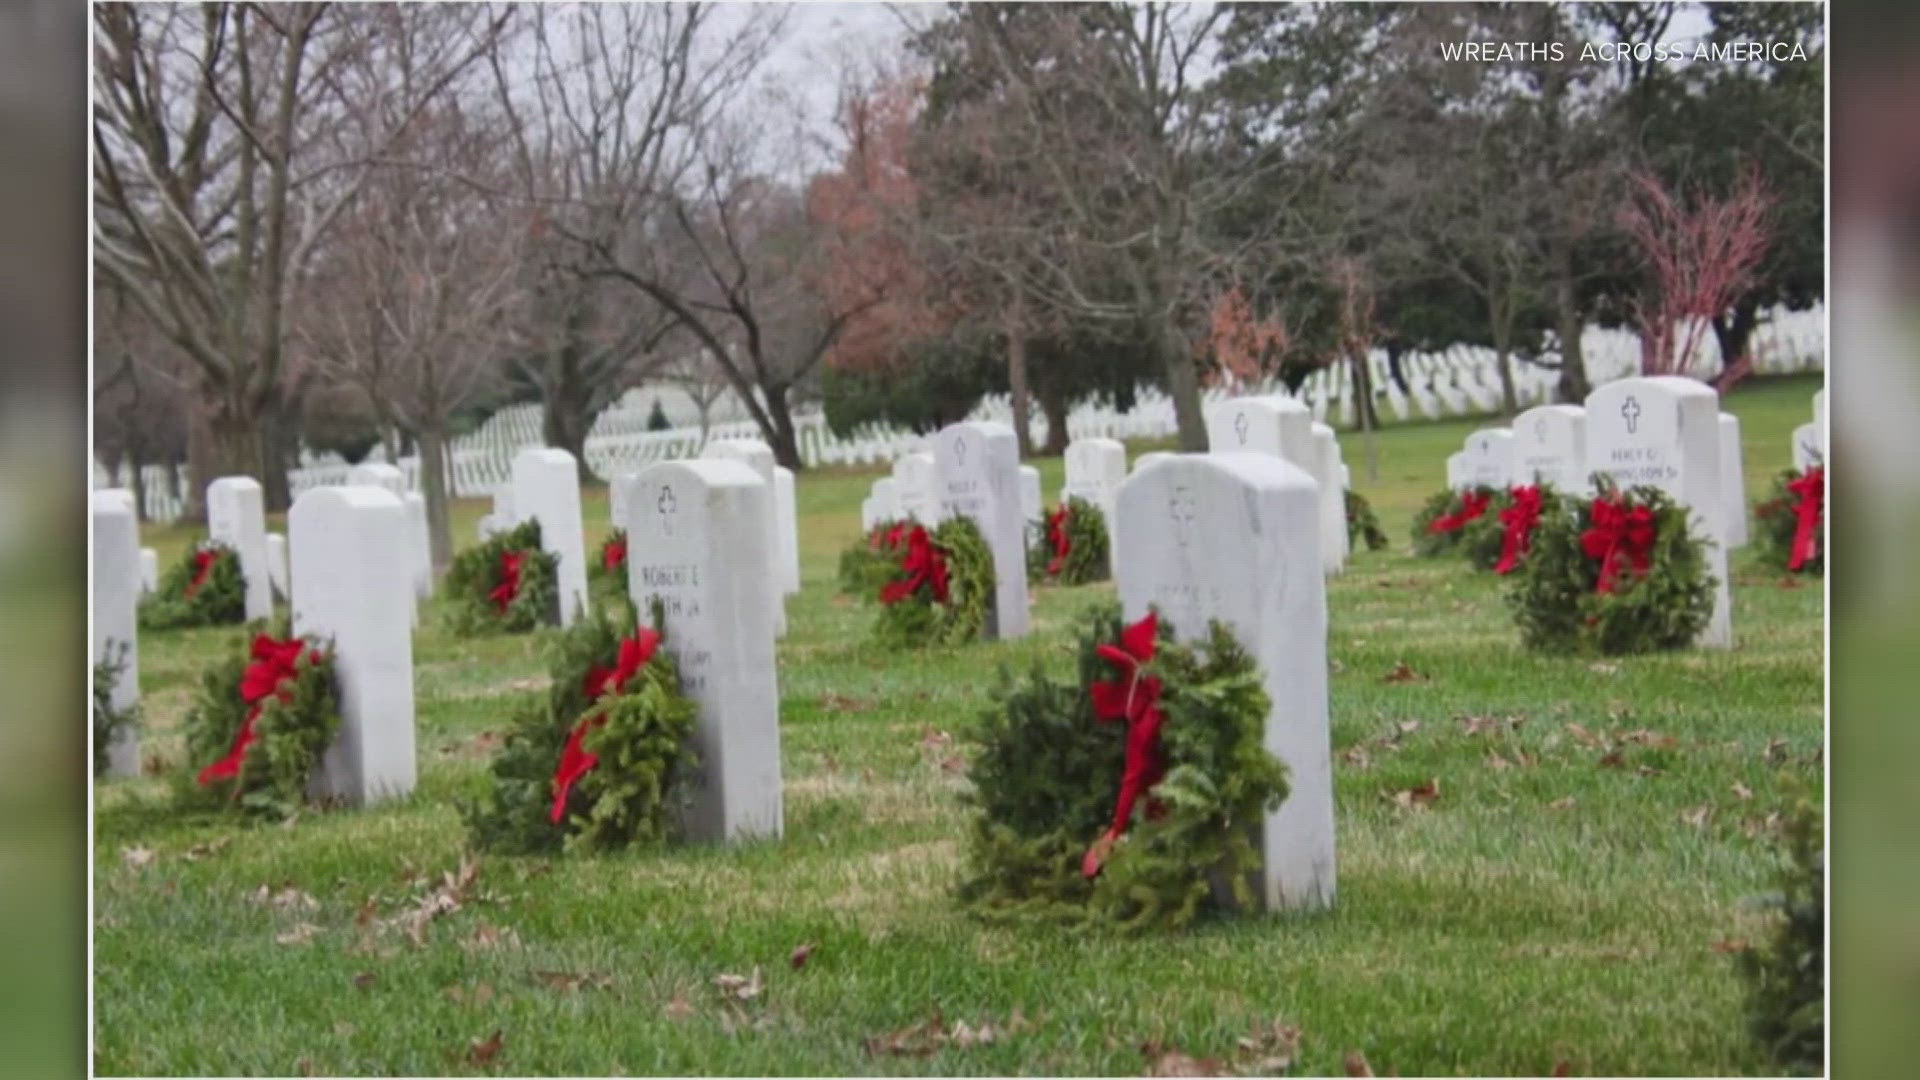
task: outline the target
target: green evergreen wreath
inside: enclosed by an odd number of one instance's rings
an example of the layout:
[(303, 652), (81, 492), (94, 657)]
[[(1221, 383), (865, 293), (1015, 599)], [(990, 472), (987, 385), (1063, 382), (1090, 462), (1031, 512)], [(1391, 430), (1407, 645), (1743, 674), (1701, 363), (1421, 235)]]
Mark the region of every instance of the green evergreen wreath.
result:
[(1006, 675), (976, 733), (967, 803), (976, 810), (968, 832), (965, 876), (956, 893), (964, 908), (991, 921), (1036, 921), (1084, 927), (1111, 926), (1129, 931), (1181, 927), (1204, 912), (1255, 902), (1246, 878), (1260, 856), (1253, 846), (1254, 827), (1289, 794), (1286, 767), (1264, 748), (1264, 726), (1270, 704), (1254, 661), (1222, 625), (1213, 623), (1203, 646), (1175, 644), (1169, 625), (1159, 624), (1155, 655), (1141, 670), (1161, 680), (1161, 745), (1167, 772), (1135, 807), (1159, 804), (1165, 813), (1135, 812), (1136, 820), (1092, 879), (1082, 867), (1090, 846), (1111, 826), (1127, 757), (1128, 723), (1098, 720), (1092, 684), (1115, 677), (1098, 648), (1120, 639), (1123, 627), (1116, 604), (1091, 609), (1080, 638), (1077, 678), (1064, 682), (1050, 678), (1039, 665), (1021, 682)]
[(1468, 495), (1488, 501), (1489, 506), (1496, 493), (1492, 487), (1479, 485), (1458, 491), (1450, 489), (1437, 492), (1428, 499), (1414, 519), (1412, 527), (1414, 554), (1429, 557), (1455, 552), (1464, 537), (1465, 527), (1435, 530), (1437, 524), (1444, 525), (1444, 519), (1464, 515)]
[(138, 602), (138, 623), (141, 630), (161, 630), (243, 622), (245, 618), (245, 584), (236, 550), (218, 541), (206, 540), (190, 550), (161, 576), (154, 590)]
[[(1073, 586), (1107, 579), (1109, 575), (1109, 535), (1103, 512), (1095, 504), (1078, 497), (1071, 497), (1036, 524), (1030, 525), (1027, 561), (1030, 582), (1053, 580), (1062, 585)], [(1064, 557), (1059, 555), (1053, 531), (1056, 518), (1063, 510), (1066, 516), (1059, 521), (1065, 532), (1068, 548)]]
[[(955, 516), (927, 532), (932, 545), (947, 567), (948, 596), (939, 601), (933, 581), (925, 579), (904, 598), (888, 604), (883, 598), (873, 631), (878, 642), (895, 648), (942, 644), (957, 644), (978, 639), (984, 634), (996, 587), (992, 555), (977, 525), (969, 517)], [(914, 578), (897, 557), (882, 586), (882, 592), (896, 584), (904, 585)]]
[(1756, 527), (1754, 536), (1756, 553), (1769, 567), (1803, 574), (1824, 575), (1825, 539), (1820, 530), (1824, 523), (1825, 513), (1823, 504), (1820, 522), (1816, 524), (1816, 553), (1796, 570), (1791, 569), (1793, 546), (1798, 527), (1798, 509), (1802, 499), (1787, 486), (1803, 480), (1806, 471), (1789, 468), (1776, 475), (1768, 497), (1756, 503), (1754, 509)]
[[(673, 839), (687, 793), (684, 783), (696, 762), (690, 743), (698, 712), (697, 704), (682, 693), (676, 663), (665, 649), (656, 649), (623, 684), (592, 699), (587, 692), (590, 672), (619, 667), (627, 630), (602, 613), (581, 620), (554, 641), (549, 690), (520, 709), (503, 746), (491, 763), (491, 785), (483, 800), (460, 807), (475, 845), (505, 853), (606, 850)], [(552, 820), (558, 787), (556, 775), (574, 731), (595, 714), (605, 721), (588, 726), (579, 747), (600, 761), (579, 777), (566, 796), (562, 821)]]
[[(450, 601), (449, 626), (456, 634), (469, 635), (488, 632), (520, 633), (560, 621), (556, 556), (542, 549), (538, 519), (530, 519), (456, 555), (443, 581), (443, 590)], [(503, 585), (503, 556), (511, 552), (521, 556), (519, 587), (504, 610), (491, 598), (495, 590)]]
[[(1515, 506), (1514, 488), (1492, 489), (1492, 500), (1483, 514), (1468, 522), (1459, 530), (1456, 547), (1470, 565), (1478, 570), (1491, 571), (1499, 564), (1505, 551), (1507, 525), (1502, 516)], [(1561, 509), (1562, 500), (1550, 485), (1540, 483), (1540, 521)]]
[[(181, 805), (203, 808), (224, 807), (284, 818), (305, 803), (308, 785), (323, 753), (336, 737), (341, 723), (331, 642), (263, 633), (235, 640), (243, 646), (206, 668), (185, 724), (186, 768), (176, 776), (175, 791)], [(280, 664), (261, 688), (276, 691), (258, 699), (250, 744), (241, 747), (241, 734), (256, 707), (245, 696), (259, 664), (272, 668), (274, 659)], [(238, 772), (230, 777), (211, 776), (219, 762), (238, 761)], [(296, 660), (289, 657), (295, 644), (301, 646)]]
[[(1528, 648), (1553, 653), (1628, 654), (1682, 648), (1690, 644), (1712, 616), (1715, 581), (1708, 568), (1704, 543), (1691, 529), (1688, 511), (1655, 487), (1639, 486), (1622, 493), (1603, 479), (1598, 499), (1567, 499), (1562, 510), (1544, 514), (1533, 534), (1530, 554), (1513, 575), (1506, 598)], [(1629, 559), (1622, 559), (1611, 592), (1599, 592), (1603, 558), (1590, 553), (1584, 539), (1595, 524), (1595, 509), (1607, 499), (1630, 512), (1644, 508), (1651, 519), (1653, 533), (1645, 573), (1636, 572)]]
[(1389, 544), (1389, 539), (1368, 499), (1353, 489), (1348, 487), (1344, 493), (1346, 520), (1350, 547), (1357, 551), (1363, 542), (1367, 550), (1374, 551), (1384, 550)]
[[(612, 612), (632, 612), (632, 605), (628, 579), (629, 554), (625, 529), (615, 528), (609, 532), (588, 563), (587, 570), (589, 596), (595, 608)], [(637, 621), (630, 618), (627, 623)]]
[(129, 643), (111, 640), (107, 644), (104, 656), (94, 664), (92, 671), (92, 694), (93, 772), (96, 777), (103, 775), (110, 765), (110, 749), (113, 742), (124, 732), (136, 729), (139, 721), (139, 707), (137, 703), (120, 710), (112, 704), (112, 691), (122, 672), (126, 669)]
[(898, 544), (906, 529), (910, 529), (914, 523), (908, 519), (894, 519), (877, 523), (864, 537), (843, 549), (839, 559), (838, 588), (841, 594), (869, 600), (876, 598), (884, 585), (899, 567), (900, 555)]

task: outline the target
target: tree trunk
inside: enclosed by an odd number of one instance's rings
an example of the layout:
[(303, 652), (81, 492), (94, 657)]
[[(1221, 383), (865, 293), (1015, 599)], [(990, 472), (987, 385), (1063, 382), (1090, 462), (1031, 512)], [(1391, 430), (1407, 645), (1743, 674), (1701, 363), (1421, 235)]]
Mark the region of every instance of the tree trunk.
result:
[(1352, 391), (1356, 403), (1355, 424), (1362, 433), (1366, 456), (1369, 481), (1378, 481), (1378, 450), (1374, 433), (1380, 425), (1371, 383), (1371, 371), (1365, 349), (1354, 349), (1349, 355), (1353, 370)]
[(805, 469), (798, 450), (796, 431), (792, 420), (786, 388), (761, 386), (767, 414), (773, 426), (770, 443), (775, 457), (776, 463), (798, 473)]
[(1063, 391), (1050, 393), (1043, 391), (1035, 395), (1048, 422), (1049, 430), (1046, 442), (1041, 452), (1047, 456), (1059, 456), (1064, 454), (1070, 440), (1067, 423), (1069, 411), (1067, 397)]
[(569, 376), (573, 366), (567, 365), (562, 379), (543, 397), (543, 440), (545, 445), (565, 450), (575, 458), (581, 484), (588, 483), (595, 479), (584, 458), (584, 443), (590, 421), (586, 415), (586, 397), (584, 388)]
[(1404, 396), (1411, 398), (1412, 392), (1404, 371), (1403, 360), (1405, 350), (1398, 343), (1390, 342), (1385, 346), (1390, 377), (1399, 388)]
[(1154, 347), (1159, 353), (1166, 376), (1168, 393), (1174, 407), (1179, 449), (1184, 452), (1203, 453), (1209, 449), (1196, 365), (1193, 358), (1186, 350), (1178, 348), (1168, 327), (1156, 320), (1152, 331)]
[(1583, 348), (1584, 314), (1579, 307), (1572, 274), (1570, 254), (1557, 251), (1554, 290), (1556, 318), (1556, 331), (1561, 347), (1561, 365), (1556, 391), (1556, 399), (1561, 403), (1581, 404), (1592, 390), (1591, 384), (1585, 371)]
[(130, 445), (127, 453), (130, 475), (130, 488), (133, 494), (136, 522), (145, 524), (149, 519), (147, 513), (146, 483), (144, 475), (145, 462), (137, 443)]
[(425, 503), (429, 534), (431, 565), (436, 576), (444, 572), (450, 564), (453, 551), (450, 521), (449, 493), (447, 479), (447, 441), (444, 431), (428, 430), (421, 433), (419, 440), (421, 458), (420, 483)]
[(1748, 356), (1752, 333), (1757, 325), (1758, 303), (1752, 296), (1741, 298), (1734, 307), (1731, 320), (1722, 315), (1717, 315), (1710, 321), (1721, 357), (1720, 377), (1724, 377)]
[(273, 406), (263, 411), (259, 420), (260, 450), (262, 458), (262, 471), (259, 477), (263, 490), (264, 509), (268, 512), (284, 512), (290, 508), (291, 499), (290, 482), (287, 474), (289, 462), (293, 456), (289, 451), (288, 431), (283, 406)]
[(1021, 307), (1016, 300), (1007, 328), (1007, 359), (1012, 415), (1019, 456), (1023, 461), (1033, 456), (1030, 429), (1030, 405), (1026, 349), (1027, 343)]
[(1497, 346), (1497, 368), (1501, 383), (1504, 414), (1509, 420), (1519, 412), (1512, 366), (1511, 348), (1503, 342)]

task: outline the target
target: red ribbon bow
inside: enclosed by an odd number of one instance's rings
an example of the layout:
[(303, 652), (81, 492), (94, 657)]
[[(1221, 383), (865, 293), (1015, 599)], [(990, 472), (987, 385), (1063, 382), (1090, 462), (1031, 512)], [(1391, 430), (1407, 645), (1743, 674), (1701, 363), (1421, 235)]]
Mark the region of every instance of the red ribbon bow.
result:
[(220, 552), (216, 549), (202, 549), (194, 552), (195, 574), (185, 590), (184, 595), (191, 599), (203, 585), (220, 557)]
[[(1143, 620), (1123, 629), (1119, 646), (1104, 644), (1097, 646), (1099, 655), (1117, 668), (1122, 676), (1111, 681), (1095, 683), (1088, 687), (1097, 718), (1107, 722), (1125, 720), (1128, 724), (1126, 761), (1113, 824), (1083, 857), (1083, 875), (1089, 878), (1097, 876), (1119, 837), (1127, 830), (1137, 798), (1164, 777), (1167, 767), (1159, 736), (1165, 718), (1159, 706), (1162, 685), (1158, 677), (1140, 675), (1143, 666), (1152, 660), (1156, 652), (1157, 614), (1150, 612)], [(1150, 801), (1148, 816), (1157, 816), (1161, 809)]]
[(1048, 564), (1047, 571), (1048, 576), (1056, 575), (1060, 573), (1071, 550), (1071, 541), (1066, 527), (1069, 519), (1069, 505), (1064, 503), (1048, 518), (1047, 526), (1049, 539), (1054, 551), (1054, 556)]
[[(597, 701), (604, 694), (620, 692), (630, 680), (642, 670), (657, 650), (661, 640), (658, 631), (642, 627), (635, 636), (622, 639), (614, 667), (592, 665), (586, 675), (583, 688), (589, 699)], [(575, 726), (564, 747), (555, 775), (555, 796), (550, 818), (555, 825), (564, 819), (571, 788), (577, 780), (599, 764), (598, 756), (584, 750), (584, 739), (590, 729), (604, 725), (605, 713), (594, 711)]]
[(1538, 522), (1542, 512), (1542, 494), (1538, 486), (1527, 485), (1513, 488), (1511, 492), (1512, 504), (1500, 511), (1500, 518), (1505, 526), (1502, 554), (1493, 571), (1505, 576), (1517, 567), (1521, 557), (1529, 551), (1531, 534)]
[(1599, 594), (1615, 592), (1616, 578), (1623, 558), (1630, 562), (1634, 573), (1643, 575), (1649, 570), (1655, 533), (1652, 511), (1644, 506), (1627, 507), (1603, 496), (1593, 500), (1591, 511), (1592, 525), (1581, 536), (1583, 551), (1590, 557), (1601, 559), (1601, 565), (1596, 590)]
[(291, 681), (298, 677), (298, 661), (308, 646), (301, 638), (281, 640), (260, 633), (251, 646), (252, 662), (245, 668), (240, 684), (242, 701), (250, 706), (229, 755), (200, 771), (197, 780), (199, 785), (207, 786), (218, 780), (231, 779), (238, 776), (248, 750), (257, 739), (256, 722), (268, 699), (276, 698), (284, 703), (292, 698)]
[(949, 597), (949, 569), (943, 555), (931, 541), (925, 527), (915, 525), (906, 538), (907, 550), (900, 567), (909, 577), (886, 584), (881, 593), (881, 603), (892, 604), (912, 595), (924, 584), (931, 582), (935, 602), (946, 603)]
[(1469, 522), (1482, 516), (1491, 504), (1492, 495), (1471, 490), (1461, 492), (1461, 508), (1455, 512), (1435, 519), (1429, 526), (1429, 533), (1446, 533), (1458, 531)]
[(525, 555), (521, 552), (509, 551), (502, 554), (501, 576), (500, 583), (489, 593), (489, 598), (503, 614), (518, 594), (521, 581), (521, 570)]
[(1824, 467), (1815, 467), (1808, 470), (1800, 477), (1788, 482), (1786, 490), (1800, 497), (1796, 508), (1797, 522), (1788, 569), (1796, 572), (1818, 555), (1819, 527), (1824, 508)]
[(624, 565), (627, 557), (627, 543), (624, 537), (609, 538), (603, 550), (603, 567), (608, 570), (614, 570)]

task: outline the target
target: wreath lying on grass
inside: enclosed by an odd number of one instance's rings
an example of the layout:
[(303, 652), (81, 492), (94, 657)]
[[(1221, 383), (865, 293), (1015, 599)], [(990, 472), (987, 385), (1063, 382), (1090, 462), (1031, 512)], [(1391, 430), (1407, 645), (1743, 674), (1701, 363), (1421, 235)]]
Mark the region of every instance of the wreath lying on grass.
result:
[(457, 554), (443, 582), (451, 601), (450, 624), (455, 633), (472, 634), (490, 631), (525, 632), (542, 625), (558, 624), (559, 614), (556, 556), (542, 549), (540, 525), (536, 519), (530, 519)]
[(1093, 609), (1080, 641), (1078, 677), (1070, 683), (1050, 679), (1038, 667), (1020, 684), (1006, 679), (979, 730), (968, 802), (977, 809), (967, 840), (967, 874), (957, 893), (966, 909), (992, 920), (1029, 919), (1135, 930), (1181, 927), (1206, 910), (1255, 903), (1246, 879), (1258, 860), (1253, 828), (1289, 794), (1286, 767), (1264, 748), (1263, 731), (1270, 705), (1256, 663), (1218, 622), (1200, 647), (1178, 644), (1155, 614), (1123, 627), (1116, 605)]
[(478, 847), (513, 853), (610, 849), (671, 839), (676, 828), (684, 781), (695, 762), (689, 744), (699, 709), (682, 691), (673, 656), (661, 650), (662, 634), (649, 626), (631, 630), (602, 615), (582, 619), (556, 641), (548, 692), (522, 709), (491, 767), (491, 787), (484, 801), (462, 807), (469, 831)]
[(138, 608), (138, 626), (144, 630), (158, 630), (244, 622), (245, 616), (245, 584), (236, 550), (220, 542), (209, 540), (198, 545), (167, 570), (151, 593), (141, 599)]
[(1787, 470), (1776, 476), (1771, 496), (1755, 505), (1759, 546), (1768, 564), (1784, 567), (1793, 573), (1824, 574), (1823, 528), (1825, 513), (1824, 466), (1816, 466), (1805, 471)]
[(1531, 548), (1532, 536), (1544, 515), (1555, 512), (1559, 501), (1548, 485), (1524, 485), (1495, 492), (1485, 511), (1465, 524), (1459, 532), (1458, 548), (1473, 567), (1505, 576), (1519, 569)]
[(915, 523), (904, 518), (877, 522), (861, 540), (850, 545), (842, 551), (839, 562), (838, 589), (843, 594), (864, 599), (874, 599), (898, 567), (905, 536)]
[(969, 517), (953, 517), (931, 530), (917, 523), (905, 527), (897, 553), (898, 558), (879, 589), (880, 610), (875, 623), (875, 636), (882, 644), (898, 647), (914, 647), (935, 644), (956, 644), (977, 639), (984, 634), (995, 588), (993, 558), (976, 524)]
[(1363, 542), (1367, 550), (1378, 551), (1389, 546), (1389, 538), (1382, 527), (1369, 501), (1355, 490), (1349, 488), (1344, 490), (1344, 502), (1349, 544), (1352, 549), (1357, 550)]
[(136, 730), (139, 718), (139, 707), (137, 703), (123, 709), (114, 707), (112, 700), (114, 686), (127, 665), (128, 643), (109, 639), (103, 656), (94, 665), (92, 671), (92, 694), (93, 772), (96, 777), (103, 775), (111, 764), (111, 746), (123, 733)]
[(303, 804), (312, 774), (340, 727), (337, 686), (330, 645), (313, 639), (259, 632), (246, 647), (208, 667), (185, 723), (186, 749), (190, 772), (181, 775), (178, 789), (182, 802), (190, 805), (219, 806), (286, 816)]
[(1415, 554), (1423, 556), (1436, 556), (1454, 551), (1462, 541), (1467, 525), (1484, 515), (1492, 505), (1496, 491), (1491, 487), (1480, 485), (1457, 491), (1451, 489), (1434, 493), (1414, 519), (1412, 530)]
[(1512, 580), (1507, 597), (1527, 647), (1549, 652), (1592, 652), (1614, 655), (1680, 648), (1689, 645), (1712, 617), (1715, 581), (1708, 569), (1704, 542), (1691, 530), (1688, 511), (1657, 488), (1640, 486), (1623, 493), (1604, 480), (1599, 495), (1590, 501), (1572, 501), (1567, 511), (1543, 516), (1533, 532), (1531, 550)]
[(1030, 580), (1050, 580), (1068, 586), (1103, 580), (1109, 576), (1108, 531), (1102, 511), (1092, 503), (1076, 496), (1064, 501), (1033, 530), (1027, 558)]
[(588, 589), (595, 606), (610, 611), (631, 610), (631, 603), (628, 585), (628, 542), (625, 530), (615, 528), (606, 536), (595, 555), (588, 564)]

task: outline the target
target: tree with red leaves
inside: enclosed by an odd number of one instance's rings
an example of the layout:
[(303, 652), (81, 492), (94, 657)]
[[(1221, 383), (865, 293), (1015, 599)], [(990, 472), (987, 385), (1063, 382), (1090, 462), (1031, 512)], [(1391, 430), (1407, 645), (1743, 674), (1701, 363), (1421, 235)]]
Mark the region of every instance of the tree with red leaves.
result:
[[(1651, 295), (1632, 303), (1632, 316), (1642, 340), (1642, 375), (1685, 374), (1691, 370), (1701, 338), (1710, 331), (1712, 319), (1722, 315), (1752, 284), (1772, 238), (1771, 212), (1777, 199), (1757, 174), (1751, 172), (1726, 196), (1698, 194), (1685, 203), (1651, 173), (1639, 172), (1631, 177), (1632, 196), (1617, 217), (1620, 227), (1638, 248), (1651, 277)], [(1723, 392), (1751, 370), (1751, 357), (1728, 357), (1715, 387)]]

